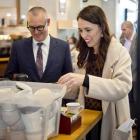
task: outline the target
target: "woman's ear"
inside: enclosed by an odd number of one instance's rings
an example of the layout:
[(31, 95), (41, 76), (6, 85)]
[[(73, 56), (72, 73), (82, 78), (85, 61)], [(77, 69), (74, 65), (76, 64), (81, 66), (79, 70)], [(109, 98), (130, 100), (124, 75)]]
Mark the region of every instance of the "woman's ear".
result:
[(103, 36), (103, 30), (101, 28), (101, 39)]

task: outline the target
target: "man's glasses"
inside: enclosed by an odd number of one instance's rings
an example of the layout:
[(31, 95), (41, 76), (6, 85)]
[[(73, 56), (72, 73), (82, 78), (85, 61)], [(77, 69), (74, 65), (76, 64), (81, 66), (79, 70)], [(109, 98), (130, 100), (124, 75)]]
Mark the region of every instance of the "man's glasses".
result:
[(40, 25), (35, 27), (33, 26), (28, 25), (28, 24), (27, 22), (27, 27), (29, 31), (34, 32), (35, 30), (39, 31), (43, 31), (46, 25)]

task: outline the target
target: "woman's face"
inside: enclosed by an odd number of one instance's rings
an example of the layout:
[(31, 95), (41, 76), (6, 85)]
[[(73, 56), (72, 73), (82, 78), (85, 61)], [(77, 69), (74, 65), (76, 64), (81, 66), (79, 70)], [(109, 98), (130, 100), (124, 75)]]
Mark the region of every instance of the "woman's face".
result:
[(100, 25), (94, 24), (92, 23), (87, 21), (80, 18), (78, 20), (78, 24), (79, 32), (81, 36), (85, 41), (86, 42), (88, 47), (94, 47), (94, 49), (97, 49), (98, 48), (100, 44), (100, 40), (103, 35), (102, 36), (102, 31), (100, 27), (98, 26)]

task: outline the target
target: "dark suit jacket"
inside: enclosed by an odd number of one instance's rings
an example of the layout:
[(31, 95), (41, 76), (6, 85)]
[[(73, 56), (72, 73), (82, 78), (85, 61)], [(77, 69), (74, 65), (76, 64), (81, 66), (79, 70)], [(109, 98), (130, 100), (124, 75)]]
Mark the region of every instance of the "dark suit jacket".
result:
[(68, 44), (65, 42), (59, 39), (57, 39), (51, 36), (50, 42), (50, 46), (47, 64), (46, 67), (46, 68), (41, 79), (40, 78), (38, 74), (35, 62), (32, 45), (32, 37), (24, 39), (17, 41), (14, 42), (12, 46), (10, 58), (5, 74), (5, 77), (11, 79), (15, 73), (20, 73), (27, 74), (29, 78), (29, 81), (36, 82), (52, 82), (50, 83), (57, 82), (60, 76), (61, 76), (66, 73), (71, 72), (72, 72), (72, 66), (70, 53)]
[[(137, 34), (135, 34), (132, 40), (131, 46), (130, 47), (130, 51), (129, 52), (131, 57), (132, 63), (131, 64), (132, 76), (133, 84), (131, 92), (129, 94), (129, 101), (131, 101), (130, 104), (131, 107), (131, 102), (134, 101), (136, 101), (137, 97), (137, 86), (136, 88), (137, 84), (136, 82), (137, 80), (137, 46), (138, 48), (137, 43)], [(135, 110), (135, 106), (134, 109), (132, 110)], [(133, 119), (133, 116), (132, 117)]]
[(137, 35), (135, 34), (132, 40), (132, 42), (130, 47), (130, 51), (129, 51), (131, 58), (132, 62), (131, 66), (132, 70), (132, 77), (133, 81), (136, 81), (137, 73)]

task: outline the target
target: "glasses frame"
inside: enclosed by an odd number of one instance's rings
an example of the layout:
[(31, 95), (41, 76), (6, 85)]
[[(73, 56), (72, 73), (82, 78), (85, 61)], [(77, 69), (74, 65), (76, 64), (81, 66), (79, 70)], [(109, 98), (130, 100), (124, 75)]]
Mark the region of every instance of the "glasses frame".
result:
[(27, 23), (27, 27), (30, 32), (35, 32), (35, 30), (40, 31), (38, 32), (44, 31), (44, 29), (46, 25), (46, 22), (45, 25), (33, 26), (28, 25), (28, 21)]

